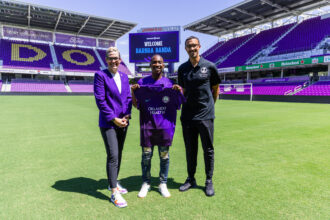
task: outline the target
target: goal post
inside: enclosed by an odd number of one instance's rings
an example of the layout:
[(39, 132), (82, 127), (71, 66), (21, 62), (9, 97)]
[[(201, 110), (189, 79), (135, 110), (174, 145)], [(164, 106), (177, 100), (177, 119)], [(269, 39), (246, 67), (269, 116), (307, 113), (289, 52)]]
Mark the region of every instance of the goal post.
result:
[(253, 84), (251, 83), (233, 83), (231, 84), (221, 84), (219, 85), (220, 89), (220, 94), (224, 94), (239, 95), (250, 95), (249, 100), (252, 101), (253, 93)]

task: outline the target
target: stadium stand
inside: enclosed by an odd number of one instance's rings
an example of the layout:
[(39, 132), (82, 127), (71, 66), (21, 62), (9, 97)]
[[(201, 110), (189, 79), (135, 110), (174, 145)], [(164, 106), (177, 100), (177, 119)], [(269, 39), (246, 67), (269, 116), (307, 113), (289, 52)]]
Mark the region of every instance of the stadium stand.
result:
[(294, 76), (282, 78), (260, 78), (251, 80), (247, 80), (248, 83), (254, 83), (271, 82), (304, 82), (309, 81), (309, 76), (307, 75), (303, 75), (305, 76)]
[[(119, 66), (118, 68), (118, 72), (119, 71), (128, 75), (132, 75), (132, 74), (124, 62), (122, 61)], [(97, 50), (97, 52), (100, 56), (102, 60), (104, 60), (105, 59), (106, 55), (106, 50)], [(106, 61), (104, 61), (102, 61), (104, 62)]]
[(122, 61), (119, 66), (118, 68), (118, 72), (119, 71), (128, 75), (132, 75), (132, 74), (124, 62)]
[(192, 22), (184, 26), (184, 29), (214, 36), (220, 37), (220, 39), (231, 39), (224, 42), (218, 42), (202, 54), (203, 57), (215, 63), (217, 67), (222, 80), (220, 87), (220, 99), (268, 101), (278, 101), (324, 103), (330, 103), (329, 95), (330, 91), (329, 82), (321, 82), (321, 76), (330, 77), (330, 8), (328, 1), (302, 1), (298, 0), (282, 1), (270, 1), (250, 0), (241, 2), (227, 9), (219, 11), (210, 15)]
[(2, 80), (0, 80), (0, 91), (2, 91)]
[(235, 84), (233, 83), (240, 84), (245, 82), (242, 80), (228, 80), (221, 83), (224, 84)]
[[(46, 44), (8, 40), (2, 39), (0, 42), (0, 61), (1, 59), (3, 68), (8, 68), (25, 69), (28, 67), (29, 69), (46, 70), (50, 70), (53, 63), (54, 63), (52, 58), (50, 49), (48, 44)], [(101, 69), (103, 65), (99, 61), (93, 49), (64, 46), (54, 45), (55, 50), (58, 63), (62, 65), (64, 71), (94, 72), (95, 72)], [(119, 71), (129, 75), (132, 75), (125, 63), (122, 61), (119, 67)], [(97, 50), (101, 57), (101, 58), (105, 57), (105, 50)]]
[[(97, 50), (104, 51), (111, 46), (115, 46), (116, 40), (132, 30), (137, 24), (135, 23), (110, 18), (84, 14), (27, 3), (8, 0), (0, 0), (1, 9), (0, 18), (1, 27), (0, 46), (0, 80), (0, 88), (4, 87), (0, 95), (18, 95), (27, 93), (30, 95), (45, 93), (59, 95), (86, 95), (82, 93), (93, 93), (93, 76), (95, 72), (107, 66), (103, 61)], [(119, 71), (132, 75), (123, 61), (119, 67)]]
[(14, 68), (22, 68), (37, 69), (41, 69), (50, 70), (50, 66), (53, 62), (48, 44), (41, 44), (29, 42), (29, 43), (17, 41), (11, 41), (2, 39), (0, 42), (0, 49), (1, 47), (0, 57), (3, 61), (3, 67)]
[(11, 92), (49, 92), (53, 93), (62, 92), (67, 92), (63, 81), (48, 80), (44, 80), (24, 79), (12, 79), (11, 84)]
[(76, 80), (70, 80), (72, 81), (68, 81), (69, 87), (70, 87), (72, 92), (76, 92), (81, 93), (81, 92), (88, 93), (93, 93), (93, 82), (89, 82)]
[(58, 63), (63, 65), (62, 66), (64, 71), (69, 71), (90, 72), (94, 72), (100, 70), (101, 65), (102, 66), (97, 58), (93, 49), (81, 48), (77, 48), (64, 46), (54, 45), (58, 62)]
[(204, 51), (202, 56), (205, 57), (207, 57), (208, 56), (220, 47), (225, 43), (225, 41), (221, 41), (219, 42), (218, 42), (205, 51)]
[(309, 81), (309, 76), (307, 75), (303, 76), (292, 76), (288, 78), (288, 82), (304, 82)]
[(275, 50), (269, 55), (273, 55), (303, 51), (310, 50), (316, 47), (318, 43), (320, 43), (326, 36), (330, 36), (330, 18), (321, 19), (320, 15), (319, 17), (308, 19), (301, 23), (275, 45)]
[(250, 93), (250, 85), (237, 86), (231, 85), (220, 85), (220, 94), (226, 94), (239, 95), (249, 95)]
[(267, 47), (284, 33), (291, 27), (294, 25), (292, 24), (288, 24), (290, 25), (286, 25), (279, 27), (267, 30), (265, 30), (254, 36), (254, 37), (228, 57), (225, 61), (218, 65), (218, 67), (222, 68), (236, 66), (240, 66), (245, 64), (248, 60), (250, 58), (254, 55), (259, 51)]
[(330, 81), (321, 81), (317, 82), (300, 91), (293, 95), (304, 96), (330, 96)]
[[(309, 76), (305, 75), (306, 76), (297, 76), (282, 78), (263, 78), (248, 80), (247, 83), (251, 83), (253, 85), (252, 88), (253, 95), (291, 95), (303, 89), (308, 86), (309, 82)], [(250, 85), (246, 84), (240, 84), (241, 82), (232, 82), (226, 82), (231, 84), (226, 85), (225, 81), (220, 87), (220, 94), (241, 95), (250, 95)]]
[(330, 76), (320, 76), (319, 79), (321, 81), (330, 81)]
[(253, 84), (253, 94), (256, 95), (287, 95), (287, 93), (294, 91), (298, 86), (298, 88), (302, 86), (303, 86), (304, 83), (302, 82), (292, 82), (288, 83), (267, 83), (269, 84), (261, 83)]
[[(287, 93), (290, 93), (303, 86), (305, 82), (289, 82), (287, 83), (254, 83), (252, 89), (253, 95), (287, 95)], [(220, 91), (223, 91), (222, 94), (226, 94), (237, 95), (237, 94), (244, 95), (249, 95), (250, 93), (250, 87), (249, 85), (239, 86), (238, 87), (234, 85), (223, 85), (220, 87)]]
[[(263, 50), (267, 49), (270, 51), (266, 57), (261, 57), (265, 61), (269, 61), (276, 60), (275, 56), (281, 54), (285, 54), (304, 51), (309, 51), (315, 48), (326, 38), (330, 36), (330, 18), (323, 18), (320, 16), (305, 20), (299, 24), (295, 23), (290, 24), (262, 31), (257, 34), (250, 34), (236, 38), (231, 39), (225, 42), (218, 42), (209, 49), (205, 51), (202, 55), (204, 58), (216, 63), (218, 68), (222, 68), (246, 65), (254, 62), (250, 59)], [(277, 43), (276, 40), (280, 40)]]
[(224, 43), (220, 46), (215, 49), (212, 53), (210, 53), (206, 56), (205, 57), (203, 53), (202, 55), (204, 58), (212, 62), (216, 62), (227, 55), (232, 51), (239, 47), (252, 37), (255, 34), (251, 34), (240, 37), (231, 39)]

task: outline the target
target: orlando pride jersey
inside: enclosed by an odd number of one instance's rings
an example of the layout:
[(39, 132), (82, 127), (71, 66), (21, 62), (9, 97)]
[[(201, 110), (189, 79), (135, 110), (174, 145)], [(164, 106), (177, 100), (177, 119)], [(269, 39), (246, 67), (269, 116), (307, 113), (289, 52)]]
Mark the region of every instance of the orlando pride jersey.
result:
[(155, 145), (160, 146), (171, 146), (175, 129), (177, 112), (181, 105), (185, 100), (184, 96), (178, 91), (174, 90), (171, 88), (164, 88), (161, 86), (140, 86), (134, 93), (138, 103), (138, 108), (140, 111), (140, 138), (142, 147), (150, 147)]

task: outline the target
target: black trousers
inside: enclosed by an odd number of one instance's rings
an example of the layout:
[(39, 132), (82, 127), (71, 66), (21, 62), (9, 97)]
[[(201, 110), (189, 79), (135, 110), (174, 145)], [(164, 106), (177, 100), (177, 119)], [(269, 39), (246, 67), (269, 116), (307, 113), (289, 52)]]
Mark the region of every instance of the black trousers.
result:
[(200, 134), (202, 146), (204, 153), (204, 159), (205, 167), (206, 179), (212, 179), (214, 167), (214, 149), (213, 144), (214, 124), (213, 120), (204, 120), (200, 121), (182, 121), (183, 134), (186, 152), (186, 156), (188, 177), (193, 180), (196, 170), (197, 163), (198, 143), (198, 137)]
[(119, 172), (121, 163), (122, 153), (126, 136), (127, 131), (127, 127), (125, 128), (100, 128), (101, 132), (104, 142), (107, 155), (106, 167), (108, 182), (111, 188), (116, 188), (117, 186), (117, 179)]

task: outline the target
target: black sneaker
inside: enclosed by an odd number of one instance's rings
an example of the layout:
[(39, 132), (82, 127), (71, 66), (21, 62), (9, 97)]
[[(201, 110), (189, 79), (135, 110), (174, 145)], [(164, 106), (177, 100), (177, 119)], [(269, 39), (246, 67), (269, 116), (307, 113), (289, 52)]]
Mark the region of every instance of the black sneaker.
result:
[(214, 191), (212, 180), (206, 180), (205, 185), (205, 194), (208, 196), (214, 196), (215, 192)]
[(189, 190), (191, 188), (195, 188), (197, 185), (195, 179), (193, 179), (187, 178), (184, 184), (183, 184), (179, 187), (179, 191), (183, 191), (181, 192)]

